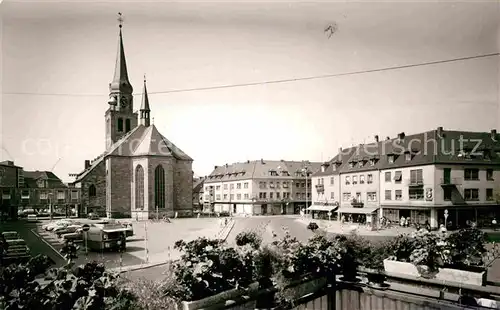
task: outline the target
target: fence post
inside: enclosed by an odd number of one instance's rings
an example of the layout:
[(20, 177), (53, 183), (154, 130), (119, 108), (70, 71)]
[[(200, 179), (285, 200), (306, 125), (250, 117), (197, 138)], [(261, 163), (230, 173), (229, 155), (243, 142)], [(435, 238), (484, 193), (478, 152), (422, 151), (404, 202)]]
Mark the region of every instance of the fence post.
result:
[(327, 278), (327, 310), (335, 310), (336, 308), (336, 296), (337, 292), (336, 277), (335, 273), (331, 273)]

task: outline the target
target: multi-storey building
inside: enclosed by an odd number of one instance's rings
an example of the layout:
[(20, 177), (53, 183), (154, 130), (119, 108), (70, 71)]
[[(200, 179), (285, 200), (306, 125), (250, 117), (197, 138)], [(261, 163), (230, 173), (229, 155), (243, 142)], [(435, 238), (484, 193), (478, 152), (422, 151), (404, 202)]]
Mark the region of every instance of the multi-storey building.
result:
[(15, 165), (13, 161), (4, 161), (0, 163), (0, 219), (7, 218), (13, 219), (17, 217), (17, 211), (19, 204), (19, 194), (20, 188), (24, 187), (24, 173), (23, 168)]
[(205, 180), (204, 199), (205, 211), (214, 212), (225, 212), (237, 215), (294, 214), (311, 204), (311, 174), (320, 168), (321, 163), (314, 163), (306, 161), (288, 161), (282, 160), (278, 161), (258, 160), (240, 163), (228, 164), (221, 166), (215, 166), (214, 170)]
[(203, 203), (204, 185), (205, 177), (200, 177), (198, 178), (193, 178), (193, 211), (198, 212), (200, 212), (203, 208)]
[(336, 203), (341, 207), (337, 211), (342, 214), (377, 214), (397, 222), (401, 217), (410, 218), (410, 222), (423, 224), (427, 222), (434, 228), (445, 222), (452, 226), (464, 226), (468, 220), (476, 222), (481, 226), (491, 223), (492, 218), (499, 217), (497, 197), (497, 190), (500, 184), (500, 137), (494, 129), (489, 132), (475, 132), (445, 131), (441, 126), (434, 130), (408, 136), (401, 132), (396, 138), (379, 141), (377, 136), (374, 143), (361, 145), (344, 150), (331, 161), (323, 165), (322, 169), (313, 176), (313, 184), (317, 186), (333, 177), (334, 185), (330, 187), (323, 185), (313, 192), (313, 202), (320, 204), (325, 198), (325, 192), (330, 189), (331, 202)]
[(57, 213), (63, 215), (72, 215), (71, 209), (75, 209), (78, 214), (82, 212), (80, 205), (80, 189), (70, 185), (64, 184), (53, 172), (47, 171), (25, 171), (24, 179), (25, 181), (25, 186), (21, 189), (20, 198), (20, 204), (24, 210), (25, 209), (45, 210), (48, 212)]

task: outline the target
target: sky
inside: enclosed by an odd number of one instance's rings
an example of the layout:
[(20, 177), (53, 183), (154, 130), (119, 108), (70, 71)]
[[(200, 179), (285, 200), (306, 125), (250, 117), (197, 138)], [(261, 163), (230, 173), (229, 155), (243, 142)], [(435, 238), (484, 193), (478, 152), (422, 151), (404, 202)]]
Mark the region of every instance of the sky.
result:
[[(339, 148), (373, 141), (374, 135), (395, 137), (400, 132), (410, 134), (437, 128), (474, 131), (500, 130), (499, 89), (500, 57), (496, 56), (443, 64), (285, 83), (185, 92), (163, 93), (158, 92), (280, 80), (367, 70), (495, 53), (500, 51), (499, 35), (500, 5), (498, 1), (478, 1), (376, 2), (372, 1), (312, 2), (289, 1), (219, 2), (202, 1), (177, 3), (173, 2), (32, 2), (4, 1), (0, 6), (2, 21), (0, 132), (1, 160), (11, 160), (28, 170), (51, 170), (65, 181), (72, 181), (68, 174), (80, 172), (86, 159), (93, 159), (105, 150), (104, 114), (108, 106), (108, 85), (113, 77), (118, 39), (117, 12), (124, 14), (123, 37), (129, 76), (135, 92), (135, 109), (139, 108), (143, 77), (146, 73), (152, 118), (159, 131), (194, 159), (193, 170), (198, 176), (209, 175), (215, 165), (259, 159), (326, 161), (333, 157)], [(329, 38), (323, 30), (330, 24), (337, 24), (337, 31)]]

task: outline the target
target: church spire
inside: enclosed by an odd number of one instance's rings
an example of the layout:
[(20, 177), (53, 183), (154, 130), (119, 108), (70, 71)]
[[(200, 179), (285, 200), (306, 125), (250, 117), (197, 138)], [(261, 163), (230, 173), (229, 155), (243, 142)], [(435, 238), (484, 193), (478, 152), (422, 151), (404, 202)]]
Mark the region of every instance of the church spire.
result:
[(146, 84), (146, 77), (144, 74), (144, 84), (143, 88), (142, 101), (140, 109), (140, 124), (146, 126), (146, 127), (150, 126), (150, 111), (149, 102)]
[(122, 33), (122, 27), (123, 21), (122, 14), (118, 12), (119, 30), (119, 40), (116, 60), (115, 67), (114, 77), (112, 82), (110, 85), (110, 92), (113, 93), (132, 94), (133, 90), (130, 82), (129, 82), (125, 56), (123, 44)]

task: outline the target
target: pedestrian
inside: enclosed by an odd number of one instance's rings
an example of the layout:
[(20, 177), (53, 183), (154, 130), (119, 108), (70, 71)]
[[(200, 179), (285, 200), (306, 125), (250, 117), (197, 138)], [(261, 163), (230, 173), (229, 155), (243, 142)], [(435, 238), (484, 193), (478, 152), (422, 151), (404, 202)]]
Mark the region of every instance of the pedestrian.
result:
[(492, 221), (492, 226), (495, 231), (497, 230), (497, 223), (496, 218), (493, 218)]

